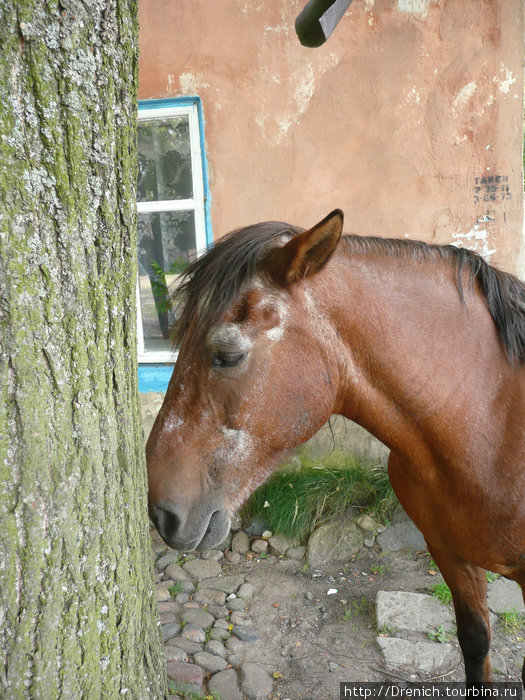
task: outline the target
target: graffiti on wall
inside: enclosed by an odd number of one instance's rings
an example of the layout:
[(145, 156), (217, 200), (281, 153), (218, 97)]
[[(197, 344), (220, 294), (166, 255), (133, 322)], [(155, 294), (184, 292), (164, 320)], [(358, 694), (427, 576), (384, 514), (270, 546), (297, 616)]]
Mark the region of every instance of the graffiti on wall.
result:
[(512, 194), (510, 190), (509, 179), (509, 175), (499, 175), (482, 176), (474, 178), (474, 203), (505, 201), (512, 199)]

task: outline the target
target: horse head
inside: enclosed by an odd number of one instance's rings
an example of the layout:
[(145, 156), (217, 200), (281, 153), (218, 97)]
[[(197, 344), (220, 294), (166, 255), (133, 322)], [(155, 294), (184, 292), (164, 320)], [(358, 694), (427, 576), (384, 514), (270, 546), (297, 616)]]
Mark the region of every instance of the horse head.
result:
[(206, 549), (223, 542), (229, 530), (230, 517), (255, 488), (265, 480), (286, 453), (312, 436), (333, 413), (337, 398), (339, 369), (333, 350), (338, 341), (323, 306), (313, 291), (341, 237), (343, 218), (338, 209), (307, 232), (274, 222), (240, 230), (226, 237), (188, 269), (181, 286), (182, 303), (178, 331), (179, 354), (162, 407), (151, 432), (146, 448), (148, 471), (150, 515), (163, 539), (177, 550)]

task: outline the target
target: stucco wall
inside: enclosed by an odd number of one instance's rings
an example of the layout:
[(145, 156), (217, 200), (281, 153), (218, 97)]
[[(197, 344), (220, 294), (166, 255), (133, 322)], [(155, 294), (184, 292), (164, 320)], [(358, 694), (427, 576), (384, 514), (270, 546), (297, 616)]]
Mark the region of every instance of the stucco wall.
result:
[(215, 238), (235, 227), (266, 219), (280, 219), (308, 227), (336, 206), (345, 210), (347, 231), (369, 235), (408, 237), (472, 247), (506, 270), (523, 273), (522, 180), (521, 148), (523, 116), (523, 0), (355, 0), (327, 44), (318, 49), (302, 48), (294, 34), (294, 20), (306, 0), (140, 0), (140, 99), (199, 94), (203, 103), (212, 200), (211, 211)]

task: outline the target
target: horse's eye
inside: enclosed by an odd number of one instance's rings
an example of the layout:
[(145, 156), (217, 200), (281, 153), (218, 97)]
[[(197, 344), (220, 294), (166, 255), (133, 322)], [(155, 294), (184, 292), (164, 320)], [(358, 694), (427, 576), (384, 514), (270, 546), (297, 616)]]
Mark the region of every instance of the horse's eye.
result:
[(219, 368), (229, 368), (237, 366), (245, 357), (245, 353), (232, 353), (218, 352), (213, 358), (212, 363), (214, 367)]

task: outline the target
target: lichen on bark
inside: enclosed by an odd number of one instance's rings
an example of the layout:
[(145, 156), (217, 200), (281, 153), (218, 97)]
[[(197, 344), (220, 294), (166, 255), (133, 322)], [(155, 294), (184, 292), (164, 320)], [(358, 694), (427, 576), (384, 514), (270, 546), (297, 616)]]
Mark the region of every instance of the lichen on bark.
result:
[(145, 698), (165, 695), (164, 662), (153, 595), (146, 509), (146, 485), (141, 424), (138, 406), (135, 337), (136, 242), (135, 237), (135, 146), (137, 44), (136, 0), (0, 0), (0, 313), (0, 696), (11, 698)]

